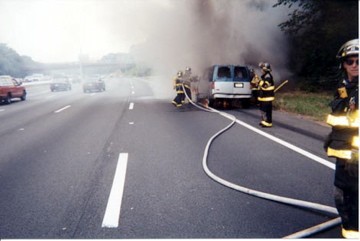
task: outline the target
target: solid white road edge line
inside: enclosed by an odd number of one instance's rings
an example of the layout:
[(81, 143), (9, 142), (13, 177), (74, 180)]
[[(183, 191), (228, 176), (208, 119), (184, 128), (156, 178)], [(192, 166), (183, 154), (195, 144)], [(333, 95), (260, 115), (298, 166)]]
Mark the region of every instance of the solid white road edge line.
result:
[(54, 113), (58, 113), (71, 107), (71, 105), (68, 105), (64, 107), (55, 111), (54, 112)]
[(102, 224), (102, 228), (117, 228), (119, 224), (121, 205), (124, 188), (126, 172), (128, 159), (128, 153), (120, 153), (119, 156), (117, 165), (113, 182), (106, 209)]
[[(294, 151), (311, 159), (334, 170), (335, 170), (335, 164), (332, 163), (326, 160), (315, 155), (300, 148), (280, 139), (267, 133), (260, 130), (237, 119), (236, 122), (241, 125), (255, 132), (284, 146)], [(225, 113), (219, 112), (219, 114), (229, 119), (232, 119)]]
[(129, 106), (129, 110), (132, 110), (134, 107), (134, 103), (132, 101)]

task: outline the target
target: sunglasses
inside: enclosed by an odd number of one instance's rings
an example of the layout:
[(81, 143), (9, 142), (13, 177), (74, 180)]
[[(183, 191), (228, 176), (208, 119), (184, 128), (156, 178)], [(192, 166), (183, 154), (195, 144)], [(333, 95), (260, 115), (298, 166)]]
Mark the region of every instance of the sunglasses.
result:
[(344, 62), (348, 65), (350, 66), (354, 64), (354, 61), (358, 67), (359, 64), (359, 60), (357, 58), (356, 60), (352, 59), (346, 59)]

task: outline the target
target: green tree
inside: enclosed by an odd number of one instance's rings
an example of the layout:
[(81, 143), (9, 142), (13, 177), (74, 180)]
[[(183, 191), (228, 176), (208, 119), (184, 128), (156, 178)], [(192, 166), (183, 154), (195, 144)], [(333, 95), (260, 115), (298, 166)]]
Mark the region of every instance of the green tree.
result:
[(39, 64), (35, 62), (29, 57), (25, 56), (21, 56), (15, 51), (7, 46), (6, 44), (0, 43), (0, 75), (10, 75), (14, 77), (22, 77), (26, 76), (29, 72), (29, 68), (33, 68), (35, 66)]
[(295, 74), (301, 78), (304, 86), (324, 89), (328, 87), (332, 87), (331, 81), (334, 81), (338, 64), (335, 57), (338, 50), (343, 43), (349, 40), (358, 38), (358, 0), (279, 0), (273, 7), (286, 6), (294, 10), (289, 13), (289, 19), (278, 26), (288, 35), (290, 47), (289, 56), (289, 67)]

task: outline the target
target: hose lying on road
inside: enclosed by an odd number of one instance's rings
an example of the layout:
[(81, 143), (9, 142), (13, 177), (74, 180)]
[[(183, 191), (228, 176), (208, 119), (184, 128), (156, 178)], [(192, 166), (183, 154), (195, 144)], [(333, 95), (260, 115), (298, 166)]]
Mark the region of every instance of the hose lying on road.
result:
[[(212, 136), (207, 143), (204, 152), (202, 163), (203, 168), (206, 174), (215, 181), (225, 186), (244, 193), (261, 198), (273, 201), (295, 206), (314, 210), (328, 213), (338, 215), (337, 209), (333, 207), (328, 206), (311, 202), (280, 196), (255, 190), (251, 189), (235, 184), (223, 179), (211, 172), (207, 165), (207, 161), (210, 147), (212, 143), (216, 138), (229, 129), (236, 123), (236, 117), (227, 113), (224, 114), (231, 117), (232, 121), (230, 124)], [(341, 223), (341, 218), (337, 218), (330, 221), (316, 226), (312, 228), (296, 233), (296, 236), (286, 236), (286, 238), (297, 238), (306, 237), (310, 235), (324, 230), (337, 225)], [(183, 85), (184, 92), (189, 102), (196, 107), (202, 110), (213, 113), (221, 113), (220, 111), (207, 107), (200, 106), (192, 101), (187, 94)]]
[(309, 236), (316, 233), (332, 227), (337, 225), (341, 223), (341, 218), (339, 217), (336, 218), (328, 221), (312, 227), (295, 233), (284, 237), (283, 238), (291, 239), (295, 239)]

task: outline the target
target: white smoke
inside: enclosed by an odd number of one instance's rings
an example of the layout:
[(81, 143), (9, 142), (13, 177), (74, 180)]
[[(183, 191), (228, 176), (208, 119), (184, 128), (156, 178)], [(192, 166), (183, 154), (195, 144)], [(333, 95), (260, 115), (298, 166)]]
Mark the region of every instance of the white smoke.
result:
[(146, 35), (144, 42), (133, 47), (132, 52), (138, 60), (153, 68), (157, 74), (168, 76), (174, 76), (178, 70), (184, 70), (186, 66), (190, 66), (195, 74), (201, 75), (204, 69), (214, 64), (243, 64), (252, 65), (256, 70), (259, 62), (269, 62), (272, 66), (275, 78), (281, 78), (287, 74), (285, 66), (287, 62), (286, 55), (287, 51), (285, 37), (277, 25), (287, 19), (286, 9), (278, 7), (273, 9), (274, 0), (170, 0), (162, 1), (162, 5), (156, 4), (147, 6), (146, 13), (138, 17), (138, 26)]

